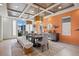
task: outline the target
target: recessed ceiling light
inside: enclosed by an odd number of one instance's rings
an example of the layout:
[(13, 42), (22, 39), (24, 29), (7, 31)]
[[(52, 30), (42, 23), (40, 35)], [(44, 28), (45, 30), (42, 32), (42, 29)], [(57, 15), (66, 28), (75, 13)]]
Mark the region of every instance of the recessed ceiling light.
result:
[(33, 10), (32, 12), (34, 12)]
[(16, 8), (18, 8), (18, 6), (13, 6)]
[(61, 7), (61, 6), (57, 8), (59, 9), (63, 8)]

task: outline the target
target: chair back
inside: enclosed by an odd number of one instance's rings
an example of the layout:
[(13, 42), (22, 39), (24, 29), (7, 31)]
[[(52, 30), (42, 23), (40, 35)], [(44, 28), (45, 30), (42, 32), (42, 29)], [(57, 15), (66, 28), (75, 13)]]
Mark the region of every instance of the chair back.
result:
[(47, 44), (48, 42), (48, 33), (42, 33), (43, 39), (42, 37), (42, 42), (43, 44)]

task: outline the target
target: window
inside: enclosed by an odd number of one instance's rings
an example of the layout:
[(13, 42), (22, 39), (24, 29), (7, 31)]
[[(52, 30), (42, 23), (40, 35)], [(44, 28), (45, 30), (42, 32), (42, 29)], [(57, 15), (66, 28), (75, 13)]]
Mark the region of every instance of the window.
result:
[(63, 17), (62, 20), (62, 35), (71, 35), (71, 17), (69, 16), (65, 17)]
[(51, 30), (52, 28), (52, 24), (48, 24), (47, 27), (48, 30)]

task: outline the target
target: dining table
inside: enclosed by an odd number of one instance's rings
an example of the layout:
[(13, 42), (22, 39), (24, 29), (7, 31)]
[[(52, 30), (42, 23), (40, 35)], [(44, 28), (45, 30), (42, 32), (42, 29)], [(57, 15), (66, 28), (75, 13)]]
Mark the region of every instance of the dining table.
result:
[(43, 37), (42, 35), (36, 34), (38, 35), (33, 35), (32, 37), (32, 41), (34, 48), (36, 46), (36, 42), (37, 40), (41, 41)]

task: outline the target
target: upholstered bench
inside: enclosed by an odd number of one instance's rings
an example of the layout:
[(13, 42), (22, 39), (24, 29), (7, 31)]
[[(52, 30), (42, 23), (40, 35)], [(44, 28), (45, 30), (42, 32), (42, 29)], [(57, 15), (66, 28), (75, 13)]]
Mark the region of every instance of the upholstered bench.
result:
[(21, 45), (23, 47), (25, 54), (33, 53), (32, 52), (33, 43), (25, 39), (27, 38), (24, 36), (20, 36), (22, 37), (18, 37), (17, 40)]

